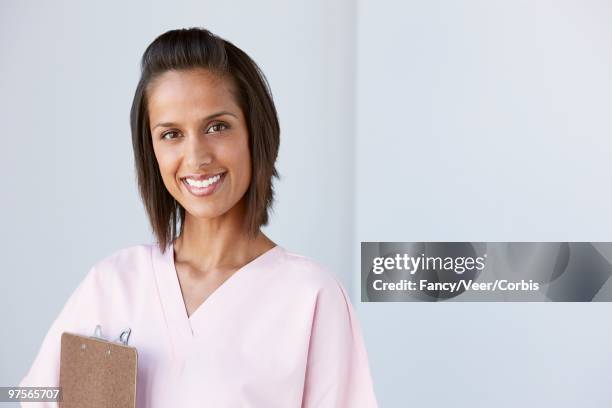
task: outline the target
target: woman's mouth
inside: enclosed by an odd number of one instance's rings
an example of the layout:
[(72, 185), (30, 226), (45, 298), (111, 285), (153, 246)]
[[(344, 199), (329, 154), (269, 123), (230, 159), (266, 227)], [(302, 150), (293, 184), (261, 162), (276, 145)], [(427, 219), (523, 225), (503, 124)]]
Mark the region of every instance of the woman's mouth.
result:
[(181, 180), (189, 192), (195, 196), (199, 197), (206, 196), (210, 195), (217, 191), (223, 182), (227, 171), (216, 175), (204, 180), (196, 180), (188, 177)]

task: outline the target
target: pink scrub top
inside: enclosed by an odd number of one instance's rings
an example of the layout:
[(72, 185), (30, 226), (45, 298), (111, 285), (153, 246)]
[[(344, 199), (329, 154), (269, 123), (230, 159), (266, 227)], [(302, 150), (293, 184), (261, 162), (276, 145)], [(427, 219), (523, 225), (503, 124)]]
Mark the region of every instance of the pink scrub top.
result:
[[(332, 272), (313, 260), (276, 246), (236, 271), (201, 304), (191, 316), (187, 315), (175, 266), (173, 243), (163, 253), (157, 243), (124, 248), (96, 263), (72, 294), (51, 326), (29, 371), (21, 381), (19, 386), (59, 386), (60, 337), (63, 331), (90, 336), (99, 323), (104, 336), (113, 340), (127, 327), (132, 328), (128, 344), (137, 348), (138, 360), (136, 406), (140, 408), (184, 407), (321, 408), (342, 408), (377, 407), (366, 351), (359, 323), (345, 289)], [(24, 403), (23, 407), (57, 407), (57, 403)]]

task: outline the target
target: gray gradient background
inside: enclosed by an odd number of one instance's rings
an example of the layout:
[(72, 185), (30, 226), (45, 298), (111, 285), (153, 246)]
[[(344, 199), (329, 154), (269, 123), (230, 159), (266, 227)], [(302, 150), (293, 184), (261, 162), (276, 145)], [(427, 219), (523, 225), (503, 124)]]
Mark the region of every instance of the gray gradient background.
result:
[(121, 247), (152, 241), (149, 228), (135, 188), (128, 120), (129, 107), (138, 76), (138, 60), (147, 44), (161, 32), (176, 27), (203, 26), (239, 45), (257, 61), (270, 80), (282, 126), (277, 202), (268, 233), (279, 244), (328, 264), (351, 290), (366, 342), (380, 407), (605, 407), (612, 406), (611, 305), (607, 303), (359, 303), (359, 241), (611, 241), (612, 93), (612, 4), (608, 1), (350, 1), (123, 2), (31, 1), (5, 0), (0, 3), (0, 117), (4, 132), (1, 153), (3, 233), (1, 240), (2, 306), (0, 385), (15, 385), (30, 365), (46, 331), (72, 291), (93, 263)]

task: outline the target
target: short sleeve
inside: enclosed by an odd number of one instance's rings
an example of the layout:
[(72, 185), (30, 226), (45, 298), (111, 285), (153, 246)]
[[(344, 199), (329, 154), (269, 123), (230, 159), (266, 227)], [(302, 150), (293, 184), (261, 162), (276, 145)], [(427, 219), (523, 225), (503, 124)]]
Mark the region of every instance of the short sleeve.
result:
[[(64, 331), (75, 332), (79, 330), (80, 323), (79, 319), (85, 305), (94, 268), (92, 267), (88, 274), (80, 283), (67, 300), (59, 314), (53, 322), (44, 338), (37, 354), (27, 373), (22, 379), (19, 384), (20, 387), (58, 387), (59, 383), (61, 340), (61, 336)], [(25, 407), (54, 408), (58, 407), (58, 402), (28, 402), (21, 405)]]
[(302, 404), (302, 408), (376, 408), (377, 404), (371, 378), (366, 350), (362, 337), (360, 326), (346, 291), (342, 284), (333, 276), (331, 282), (318, 292), (311, 331)]

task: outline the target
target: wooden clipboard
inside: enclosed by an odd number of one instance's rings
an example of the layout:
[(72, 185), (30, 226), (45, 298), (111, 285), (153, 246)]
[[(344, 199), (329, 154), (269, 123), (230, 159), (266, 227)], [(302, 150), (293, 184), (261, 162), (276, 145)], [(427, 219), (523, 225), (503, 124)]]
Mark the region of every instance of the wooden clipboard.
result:
[(60, 408), (100, 408), (104, 407), (123, 408), (135, 408), (136, 398), (137, 353), (136, 348), (127, 345), (127, 341), (117, 343), (101, 338), (99, 325), (94, 336), (85, 336), (64, 332), (61, 337), (60, 377), (61, 397)]

